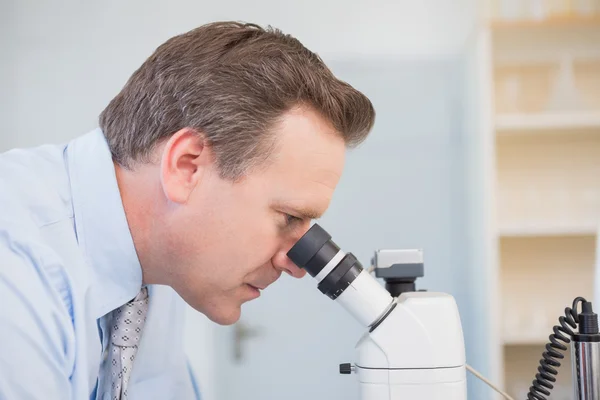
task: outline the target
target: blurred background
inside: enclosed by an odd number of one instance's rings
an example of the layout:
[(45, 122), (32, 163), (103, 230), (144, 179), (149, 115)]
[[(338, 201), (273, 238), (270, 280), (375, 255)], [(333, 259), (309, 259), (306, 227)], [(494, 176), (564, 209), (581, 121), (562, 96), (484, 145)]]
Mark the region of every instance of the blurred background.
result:
[[(336, 74), (370, 96), (378, 115), (373, 133), (365, 144), (349, 154), (346, 170), (329, 210), (320, 222), (344, 250), (353, 252), (366, 266), (375, 250), (382, 248), (423, 248), (426, 274), (417, 287), (450, 293), (457, 299), (464, 329), (468, 362), (515, 397), (524, 398), (553, 325), (577, 295), (597, 300), (598, 234), (600, 223), (600, 0), (410, 0), (307, 0), (293, 3), (274, 0), (241, 1), (63, 1), (1, 0), (0, 5), (0, 150), (66, 141), (96, 128), (98, 114), (148, 55), (167, 38), (213, 20), (241, 20), (281, 28), (321, 55)], [(187, 316), (186, 349), (205, 400), (358, 399), (356, 377), (338, 375), (338, 364), (353, 361), (354, 346), (363, 332), (355, 321), (316, 289), (314, 280), (283, 279), (243, 309), (242, 320), (232, 327), (216, 326), (191, 309)], [(570, 366), (567, 357), (551, 399), (571, 399)], [(469, 375), (469, 399), (497, 399), (491, 390)]]

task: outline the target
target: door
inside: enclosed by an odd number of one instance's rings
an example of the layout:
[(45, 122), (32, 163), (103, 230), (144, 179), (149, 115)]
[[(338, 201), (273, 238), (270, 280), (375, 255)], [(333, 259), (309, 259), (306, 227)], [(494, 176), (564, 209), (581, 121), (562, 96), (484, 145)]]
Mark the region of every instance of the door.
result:
[[(469, 313), (469, 298), (460, 282), (461, 271), (466, 271), (467, 248), (465, 244), (464, 221), (466, 216), (462, 126), (460, 63), (450, 59), (400, 62), (339, 62), (332, 65), (334, 72), (369, 96), (376, 107), (377, 119), (373, 132), (365, 144), (349, 153), (344, 174), (326, 215), (318, 222), (332, 234), (333, 240), (347, 252), (353, 252), (366, 268), (375, 250), (381, 248), (424, 248), (425, 276), (417, 287), (449, 292), (456, 295), (462, 313)], [(338, 374), (339, 364), (353, 361), (354, 346), (364, 331), (341, 307), (317, 291), (316, 282), (309, 276), (299, 281), (285, 276), (258, 299), (243, 306), (241, 320), (234, 327), (216, 327), (217, 391), (219, 400), (293, 400), (358, 399), (358, 385), (354, 375)]]

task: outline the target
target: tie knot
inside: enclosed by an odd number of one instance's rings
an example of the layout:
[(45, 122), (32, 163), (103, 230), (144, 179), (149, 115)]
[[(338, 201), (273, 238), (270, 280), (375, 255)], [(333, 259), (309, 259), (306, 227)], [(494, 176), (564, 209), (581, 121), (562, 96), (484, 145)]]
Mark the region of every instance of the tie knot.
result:
[(148, 292), (145, 286), (134, 299), (113, 311), (111, 331), (111, 340), (114, 345), (128, 347), (137, 346), (141, 340), (141, 336), (144, 325), (149, 304)]

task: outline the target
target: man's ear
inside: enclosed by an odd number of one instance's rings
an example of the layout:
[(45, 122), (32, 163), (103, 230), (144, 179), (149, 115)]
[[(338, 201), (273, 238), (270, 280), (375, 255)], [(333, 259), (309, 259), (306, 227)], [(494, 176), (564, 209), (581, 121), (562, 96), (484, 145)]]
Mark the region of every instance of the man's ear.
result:
[(183, 128), (172, 135), (165, 144), (162, 150), (162, 156), (160, 165), (162, 186), (165, 194), (168, 199), (173, 202), (182, 204), (187, 202), (191, 194), (206, 173), (207, 169), (212, 167), (213, 161), (212, 153), (203, 134), (196, 131), (190, 128)]

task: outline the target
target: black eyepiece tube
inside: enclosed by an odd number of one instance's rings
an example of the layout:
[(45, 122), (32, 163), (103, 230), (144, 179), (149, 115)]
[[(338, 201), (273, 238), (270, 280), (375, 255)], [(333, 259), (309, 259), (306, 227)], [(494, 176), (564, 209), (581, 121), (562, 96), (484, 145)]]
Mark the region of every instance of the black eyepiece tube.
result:
[(331, 240), (331, 236), (321, 227), (317, 224), (314, 224), (298, 241), (289, 251), (286, 255), (298, 266), (304, 269), (313, 277), (317, 276), (322, 269), (327, 265), (341, 249)]

